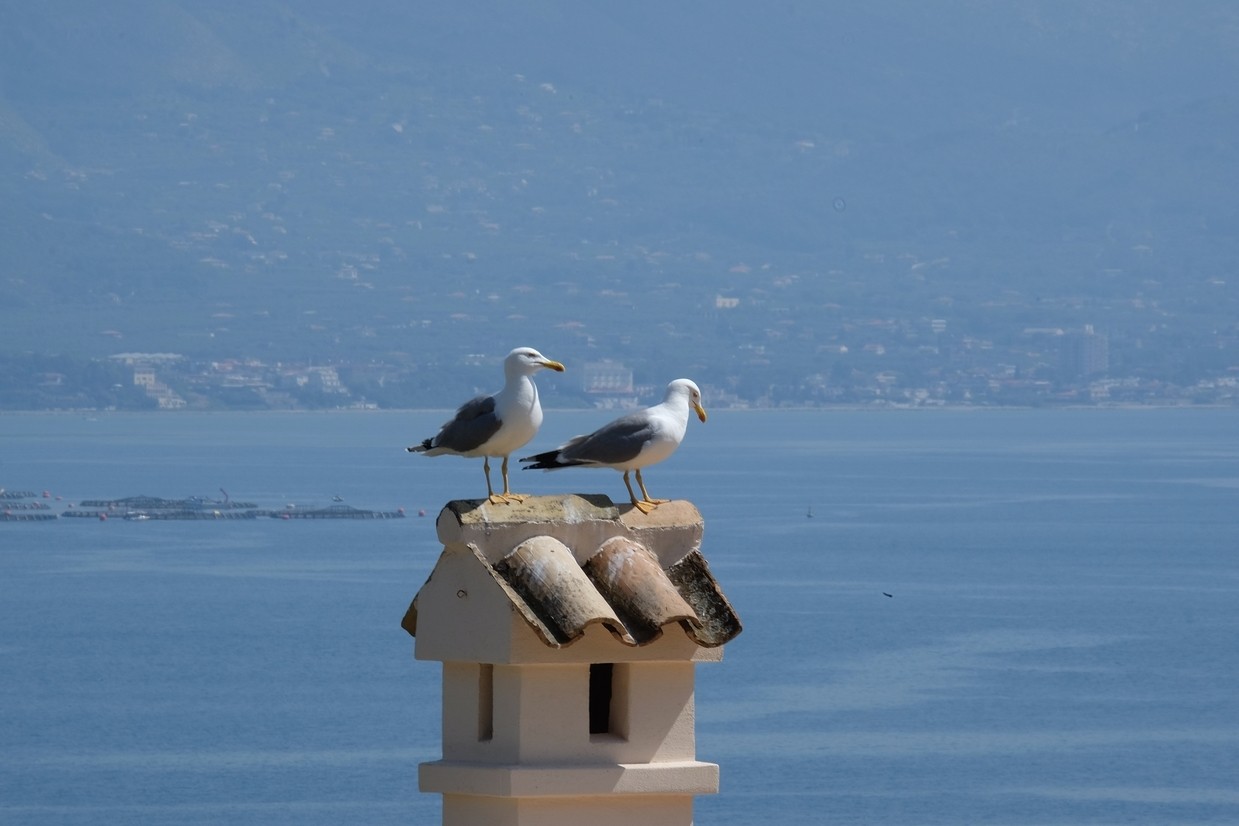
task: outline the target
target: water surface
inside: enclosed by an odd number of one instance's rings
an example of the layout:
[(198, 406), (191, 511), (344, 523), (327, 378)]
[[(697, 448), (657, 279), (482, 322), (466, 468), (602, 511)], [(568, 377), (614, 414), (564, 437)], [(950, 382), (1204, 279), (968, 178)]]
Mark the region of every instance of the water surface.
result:
[[(722, 794), (697, 801), (701, 824), (820, 823), (1162, 824), (1239, 822), (1239, 649), (1233, 643), (1239, 620), (1239, 416), (1214, 409), (962, 412), (714, 412), (671, 461), (645, 475), (653, 495), (692, 499), (706, 519), (705, 554), (746, 627), (722, 662), (698, 669), (698, 753), (722, 766)], [(438, 555), (432, 519), (444, 502), (484, 491), (479, 462), (408, 455), (402, 446), (433, 431), (443, 413), (0, 415), (0, 486), (52, 491), (70, 502), (91, 497), (229, 495), (268, 506), (329, 503), (335, 495), (358, 507), (408, 510), (408, 519), (370, 522), (94, 522), (0, 524), (0, 821), (27, 824), (369, 824), (438, 822), (438, 800), (416, 790), (416, 763), (438, 757), (438, 664), (416, 662), (398, 621)], [(622, 499), (620, 476), (608, 471), (513, 474), (517, 489), (532, 493), (601, 492)], [(550, 413), (536, 448), (600, 424), (605, 413)]]

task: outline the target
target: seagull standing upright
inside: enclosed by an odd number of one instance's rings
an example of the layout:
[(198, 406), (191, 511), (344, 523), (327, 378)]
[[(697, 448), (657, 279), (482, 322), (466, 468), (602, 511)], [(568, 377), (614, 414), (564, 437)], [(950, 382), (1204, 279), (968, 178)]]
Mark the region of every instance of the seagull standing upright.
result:
[[(695, 411), (700, 421), (705, 422), (708, 417), (701, 403), (701, 392), (692, 380), (681, 378), (669, 383), (662, 403), (621, 417), (586, 435), (576, 436), (557, 449), (519, 459), (527, 469), (553, 470), (566, 467), (608, 467), (622, 472), (633, 506), (644, 513), (649, 513), (659, 504), (667, 501), (650, 497), (644, 485), (641, 469), (670, 457), (680, 444), (686, 432), (690, 410)], [(638, 500), (629, 481), (629, 475), (633, 470), (643, 498)]]
[[(527, 496), (510, 492), (508, 473), (509, 456), (532, 439), (540, 427), (543, 417), (537, 389), (531, 376), (544, 367), (561, 373), (566, 368), (560, 363), (547, 358), (533, 348), (521, 347), (511, 351), (504, 360), (505, 385), (497, 394), (476, 397), (464, 403), (450, 420), (444, 423), (436, 435), (408, 448), (412, 452), (435, 456), (447, 454), (468, 457), (483, 456), (489, 503), (500, 504), (523, 501)], [(489, 457), (502, 457), (503, 492), (495, 495), (491, 482)]]

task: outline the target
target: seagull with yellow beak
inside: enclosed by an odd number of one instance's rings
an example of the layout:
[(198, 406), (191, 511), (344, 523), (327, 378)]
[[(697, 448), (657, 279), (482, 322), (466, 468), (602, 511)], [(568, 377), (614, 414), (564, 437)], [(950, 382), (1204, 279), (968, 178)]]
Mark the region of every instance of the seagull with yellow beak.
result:
[[(510, 492), (508, 473), (509, 455), (529, 442), (537, 433), (543, 418), (537, 387), (532, 379), (533, 374), (544, 368), (562, 372), (566, 368), (560, 363), (547, 358), (533, 348), (521, 347), (511, 351), (504, 360), (505, 385), (498, 393), (474, 398), (464, 403), (450, 420), (444, 423), (436, 435), (408, 448), (408, 452), (423, 453), (428, 456), (457, 455), (469, 458), (483, 457), (489, 503), (500, 504), (523, 501), (527, 496)], [(503, 492), (495, 495), (491, 484), (489, 457), (502, 457)]]
[[(650, 498), (643, 481), (642, 469), (666, 459), (676, 450), (685, 436), (690, 411), (694, 411), (702, 423), (707, 419), (699, 388), (692, 380), (681, 378), (673, 381), (668, 385), (664, 399), (660, 404), (622, 416), (589, 434), (574, 437), (557, 449), (519, 459), (527, 469), (553, 470), (568, 467), (606, 467), (621, 471), (633, 506), (646, 514), (667, 500)], [(629, 479), (633, 470), (643, 497), (638, 501)]]

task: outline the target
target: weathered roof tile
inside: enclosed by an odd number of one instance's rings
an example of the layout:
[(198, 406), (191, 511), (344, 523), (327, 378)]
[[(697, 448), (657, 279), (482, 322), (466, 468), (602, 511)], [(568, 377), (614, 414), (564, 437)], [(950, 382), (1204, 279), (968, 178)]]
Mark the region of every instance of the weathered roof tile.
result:
[[(481, 566), (510, 604), (549, 648), (564, 648), (582, 637), (590, 625), (600, 624), (625, 646), (643, 646), (661, 637), (669, 625), (678, 625), (695, 644), (706, 649), (721, 646), (741, 633), (742, 626), (697, 546), (701, 536), (700, 516), (689, 502), (677, 502), (660, 508), (648, 517), (604, 507), (605, 497), (566, 496), (561, 498), (534, 497), (520, 509), (506, 509), (504, 521), (491, 521), (486, 513), (449, 505), (439, 519), (439, 534), (451, 548), (467, 546), (472, 551), (456, 558)], [(416, 637), (418, 605), (416, 597), (401, 625)], [(529, 530), (554, 531), (583, 547), (569, 547), (559, 538)]]
[(622, 620), (634, 644), (644, 644), (658, 638), (666, 625), (679, 621), (687, 630), (701, 626), (699, 618), (662, 569), (655, 554), (639, 543), (625, 537), (613, 537), (605, 542), (585, 563), (583, 568), (589, 579)]
[(571, 551), (561, 541), (549, 536), (538, 536), (521, 543), (493, 567), (496, 573), (506, 581), (520, 598), (517, 608), (548, 645), (559, 646), (568, 644), (580, 637), (590, 624), (602, 624), (617, 638), (629, 645), (637, 644), (605, 598), (598, 592), (577, 563)]

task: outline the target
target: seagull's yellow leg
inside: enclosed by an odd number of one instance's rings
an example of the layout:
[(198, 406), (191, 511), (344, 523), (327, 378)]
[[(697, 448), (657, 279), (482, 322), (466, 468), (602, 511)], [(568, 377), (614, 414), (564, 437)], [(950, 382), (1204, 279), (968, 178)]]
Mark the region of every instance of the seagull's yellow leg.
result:
[(503, 481), (503, 493), (500, 495), (504, 502), (508, 503), (515, 502), (523, 502), (529, 496), (510, 492), (508, 471), (509, 465), (509, 457), (505, 456), (502, 463), (501, 470)]
[[(657, 505), (638, 500), (632, 488), (629, 478), (629, 471), (625, 471), (623, 475), (623, 479), (630, 495), (631, 502), (634, 507), (642, 512), (647, 514), (653, 510)], [(638, 481), (640, 485), (640, 471), (637, 471)], [(644, 494), (644, 487), (642, 484), (642, 490)]]
[(488, 492), (488, 501), (493, 504), (503, 504), (507, 501), (494, 493), (491, 482), (490, 473), (489, 458), (484, 455), (484, 470)]
[(643, 501), (653, 506), (668, 502), (671, 500), (663, 499), (655, 499), (650, 497), (645, 487), (640, 469), (636, 469), (636, 479), (644, 497)]

